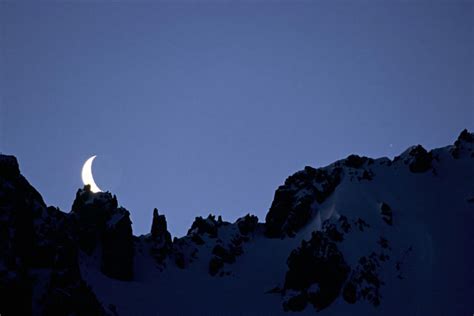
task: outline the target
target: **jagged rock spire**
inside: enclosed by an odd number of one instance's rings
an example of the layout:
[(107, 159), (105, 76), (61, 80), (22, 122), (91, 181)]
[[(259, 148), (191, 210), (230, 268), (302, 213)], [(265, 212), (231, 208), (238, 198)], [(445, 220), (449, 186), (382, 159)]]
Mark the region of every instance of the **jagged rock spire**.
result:
[(156, 238), (164, 234), (167, 230), (167, 224), (166, 220), (165, 215), (159, 215), (158, 209), (154, 207), (153, 213), (153, 217), (151, 229), (151, 234), (153, 238)]

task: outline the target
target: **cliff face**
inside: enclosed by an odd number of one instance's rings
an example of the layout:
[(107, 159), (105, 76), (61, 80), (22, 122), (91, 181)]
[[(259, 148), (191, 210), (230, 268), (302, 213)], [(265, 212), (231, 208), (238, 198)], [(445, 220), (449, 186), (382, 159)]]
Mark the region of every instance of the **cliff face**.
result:
[(7, 315), (50, 314), (59, 314), (66, 315), (72, 313), (99, 315), (105, 312), (90, 288), (81, 278), (78, 259), (78, 249), (75, 236), (70, 230), (71, 225), (68, 215), (55, 208), (46, 206), (41, 196), (27, 181), (20, 173), (16, 157), (1, 155), (0, 160), (0, 230), (1, 234), (0, 245), (0, 298), (2, 296), (1, 313)]
[(128, 210), (118, 206), (116, 197), (107, 192), (92, 193), (89, 186), (85, 186), (85, 188), (78, 191), (69, 216), (70, 222), (80, 249), (88, 255), (92, 255), (97, 250), (101, 259), (100, 266), (103, 273), (108, 276), (115, 279), (127, 281), (132, 280), (133, 276), (133, 266), (134, 246), (131, 223)]
[(464, 130), (453, 145), (428, 151), (419, 145), (410, 148), (394, 159), (374, 159), (352, 155), (323, 168), (306, 167), (288, 178), (277, 190), (264, 223), (259, 223), (257, 217), (249, 214), (230, 224), (219, 216), (197, 217), (185, 237), (172, 239), (164, 216), (154, 209), (150, 234), (133, 237), (129, 211), (118, 205), (117, 198), (109, 193), (92, 193), (87, 186), (78, 190), (70, 212), (65, 213), (56, 208), (46, 206), (40, 195), (21, 174), (16, 157), (0, 155), (0, 308), (1, 315), (81, 315), (192, 314), (197, 312), (232, 315), (285, 314), (287, 310), (307, 315), (322, 310), (328, 315), (358, 314), (369, 315), (391, 315), (410, 314), (435, 315), (472, 313), (474, 290), (474, 257), (471, 253), (474, 239), (474, 135)]

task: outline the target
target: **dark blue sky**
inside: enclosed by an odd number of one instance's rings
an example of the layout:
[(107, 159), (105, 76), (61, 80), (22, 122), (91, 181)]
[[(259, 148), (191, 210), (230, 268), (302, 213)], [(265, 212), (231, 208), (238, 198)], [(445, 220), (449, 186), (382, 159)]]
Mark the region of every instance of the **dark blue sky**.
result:
[(274, 190), (291, 174), (307, 165), (322, 166), (353, 153), (372, 156), (394, 156), (410, 145), (420, 143), (429, 148), (451, 144), (462, 128), (474, 129), (474, 1), (375, 1), (283, 2), (183, 2), (179, 5), (123, 2), (16, 3), (7, 1), (0, 2), (1, 49), (0, 70), (0, 152), (17, 155), (23, 173), (42, 194), (47, 203), (69, 211), (77, 189), (81, 187), (80, 168), (90, 155), (98, 155), (93, 167), (96, 181), (101, 188), (117, 194), (119, 203), (131, 211), (135, 235), (149, 232), (153, 207), (166, 214), (170, 230), (175, 236), (184, 234), (196, 216), (216, 213), (231, 221), (251, 211), (263, 220), (273, 198)]

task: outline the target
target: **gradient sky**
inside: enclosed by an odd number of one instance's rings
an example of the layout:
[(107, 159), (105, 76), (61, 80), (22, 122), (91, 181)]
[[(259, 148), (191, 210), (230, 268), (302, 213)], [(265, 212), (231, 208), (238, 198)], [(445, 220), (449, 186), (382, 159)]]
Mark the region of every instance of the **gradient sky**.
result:
[(263, 221), (277, 187), (291, 174), (307, 165), (320, 167), (353, 153), (375, 157), (396, 155), (411, 145), (420, 143), (429, 148), (451, 144), (463, 128), (474, 129), (474, 1), (323, 1), (321, 2), (182, 2), (176, 6), (165, 2), (81, 2), (17, 3), (6, 1), (0, 3), (1, 50), (0, 69), (0, 152), (17, 156), (23, 174), (42, 194), (46, 202), (68, 212), (81, 182), (80, 171), (85, 160), (95, 153), (94, 174), (99, 187), (117, 194), (120, 203), (130, 211), (135, 235), (149, 232), (154, 206), (166, 215), (171, 234), (184, 235), (195, 217), (217, 212), (230, 222), (250, 211)]

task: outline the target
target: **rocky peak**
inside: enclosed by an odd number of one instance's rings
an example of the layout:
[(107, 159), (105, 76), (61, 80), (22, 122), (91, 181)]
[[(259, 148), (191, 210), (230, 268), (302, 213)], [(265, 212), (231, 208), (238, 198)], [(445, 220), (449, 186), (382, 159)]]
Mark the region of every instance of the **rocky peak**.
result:
[(159, 215), (158, 211), (159, 210), (155, 208), (153, 211), (153, 217), (152, 221), (151, 234), (152, 238), (157, 238), (167, 231), (167, 224), (166, 220), (165, 215)]
[(0, 176), (7, 178), (11, 178), (16, 177), (20, 175), (20, 171), (18, 162), (15, 156), (7, 155), (0, 154)]
[(74, 201), (71, 209), (72, 213), (79, 215), (84, 215), (85, 212), (93, 211), (96, 213), (110, 213), (117, 209), (118, 205), (117, 199), (115, 195), (114, 196), (109, 192), (99, 192), (95, 193), (90, 190), (90, 185), (85, 185), (83, 188), (78, 190)]
[(153, 211), (153, 216), (152, 223), (151, 232), (147, 239), (151, 243), (150, 254), (154, 257), (158, 264), (163, 265), (166, 257), (170, 254), (172, 247), (172, 242), (171, 235), (167, 229), (167, 224), (166, 220), (165, 215), (159, 215), (158, 209), (155, 208)]
[(474, 159), (474, 133), (470, 133), (467, 129), (464, 129), (460, 134), (455, 142), (453, 147), (451, 151), (452, 156), (456, 159), (460, 158), (463, 153), (469, 157)]
[(456, 146), (456, 143), (462, 143), (460, 142), (470, 143), (474, 143), (474, 133), (470, 133), (467, 129), (464, 129), (460, 134), (457, 139), (455, 143)]
[(102, 192), (94, 193), (90, 190), (90, 186), (86, 185), (83, 189), (78, 190), (70, 213), (73, 227), (81, 249), (90, 255), (101, 244), (102, 257), (101, 268), (102, 272), (110, 277), (122, 280), (130, 280), (133, 275), (133, 263), (134, 249), (130, 213), (124, 208), (118, 206), (117, 198), (109, 192)]

